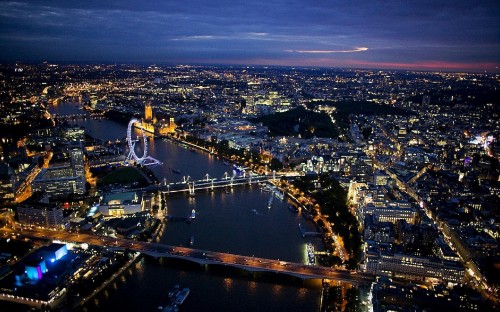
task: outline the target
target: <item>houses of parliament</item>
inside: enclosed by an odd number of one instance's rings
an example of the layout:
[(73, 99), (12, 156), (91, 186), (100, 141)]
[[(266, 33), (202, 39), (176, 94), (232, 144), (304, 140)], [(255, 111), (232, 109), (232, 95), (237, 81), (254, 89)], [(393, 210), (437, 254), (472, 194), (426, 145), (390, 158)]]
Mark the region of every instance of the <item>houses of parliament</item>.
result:
[(153, 114), (153, 109), (151, 103), (146, 103), (144, 113), (144, 117), (141, 121), (141, 125), (144, 130), (159, 136), (163, 136), (170, 133), (174, 133), (176, 129), (176, 125), (173, 117), (158, 118), (157, 114)]

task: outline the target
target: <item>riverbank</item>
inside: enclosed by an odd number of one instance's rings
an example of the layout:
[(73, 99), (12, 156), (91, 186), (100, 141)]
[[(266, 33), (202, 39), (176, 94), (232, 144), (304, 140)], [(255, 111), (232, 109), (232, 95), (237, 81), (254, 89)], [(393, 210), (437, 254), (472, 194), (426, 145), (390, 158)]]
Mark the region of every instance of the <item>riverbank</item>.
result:
[[(228, 311), (319, 311), (320, 288), (300, 283), (283, 283), (272, 275), (265, 280), (251, 280), (252, 276), (247, 273), (227, 276), (224, 266), (215, 272), (212, 266), (206, 270), (198, 265), (170, 265), (162, 260), (151, 260), (149, 256), (144, 256), (112, 282), (77, 310), (82, 311), (155, 311), (159, 303), (163, 302), (169, 289), (176, 284), (186, 285), (193, 292), (181, 308), (187, 311), (203, 311), (210, 307), (219, 307)], [(286, 209), (285, 203), (275, 201), (274, 209), (266, 209), (270, 195), (256, 187), (234, 188), (231, 193), (220, 192), (198, 193), (194, 196), (163, 196), (162, 209), (164, 214), (187, 216), (193, 207), (197, 210), (196, 222), (168, 222), (156, 233), (160, 243), (178, 246), (185, 245), (192, 235), (196, 238), (195, 246), (200, 249), (226, 251), (242, 254), (253, 255), (298, 262), (302, 261), (305, 242), (298, 233), (296, 217)], [(154, 142), (148, 140), (148, 154), (165, 164), (150, 168), (161, 181), (177, 182), (184, 175), (189, 175), (194, 180), (203, 179), (208, 173), (212, 178), (221, 177), (232, 168), (223, 162), (221, 155), (209, 154), (193, 145), (173, 142), (156, 136)], [(94, 137), (112, 141), (125, 138), (128, 119), (121, 123), (106, 119), (79, 121), (78, 125), (85, 126)], [(98, 283), (95, 288), (120, 268), (128, 260), (127, 258)], [(179, 170), (182, 174), (173, 173), (171, 168)], [(256, 208), (261, 214), (256, 214), (251, 210)], [(240, 159), (235, 158), (231, 161), (241, 163)], [(91, 293), (80, 292), (82, 297)], [(203, 147), (203, 143), (192, 142)], [(272, 242), (272, 248), (265, 242)]]
[(165, 139), (171, 142), (176, 143), (182, 146), (182, 145), (186, 145), (193, 148), (204, 151), (211, 154), (215, 154), (206, 148), (195, 144), (188, 141), (183, 140), (175, 138), (171, 136), (162, 136), (161, 138)]
[(143, 255), (139, 253), (135, 253), (132, 258), (123, 265), (120, 269), (104, 282), (88, 296), (80, 299), (80, 300), (74, 303), (71, 310), (74, 311), (74, 310), (79, 308), (105, 288), (118, 277), (133, 264), (139, 260), (142, 256)]

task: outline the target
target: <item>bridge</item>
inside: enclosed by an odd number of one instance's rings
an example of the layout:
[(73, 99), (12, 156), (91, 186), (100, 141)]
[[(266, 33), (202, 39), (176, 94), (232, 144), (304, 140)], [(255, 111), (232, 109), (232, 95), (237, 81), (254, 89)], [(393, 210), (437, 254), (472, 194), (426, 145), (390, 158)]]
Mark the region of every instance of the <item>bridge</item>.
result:
[(355, 271), (337, 270), (329, 267), (317, 266), (309, 266), (304, 264), (257, 257), (210, 251), (155, 243), (136, 241), (128, 239), (117, 238), (81, 233), (71, 233), (63, 231), (57, 231), (45, 229), (25, 229), (18, 235), (28, 238), (40, 238), (56, 240), (67, 242), (86, 243), (97, 246), (131, 250), (155, 257), (163, 257), (175, 259), (180, 259), (204, 265), (214, 265), (231, 267), (241, 269), (250, 272), (265, 272), (286, 275), (299, 278), (304, 280), (311, 279), (329, 279), (349, 283), (355, 285), (367, 285), (375, 280), (373, 275)]
[(85, 120), (88, 118), (94, 118), (85, 112), (78, 114), (63, 115), (59, 115), (55, 114), (54, 117), (59, 121), (68, 121), (81, 120)]
[(162, 183), (156, 185), (152, 185), (143, 189), (147, 191), (160, 191), (167, 194), (185, 193), (189, 193), (189, 195), (194, 196), (197, 191), (202, 191), (229, 188), (236, 186), (249, 185), (279, 179), (283, 177), (295, 177), (296, 175), (274, 173), (269, 175), (254, 175), (254, 174), (239, 176), (230, 176), (226, 173), (222, 178), (212, 178), (207, 174), (204, 179), (198, 180), (191, 180), (189, 176), (184, 176), (181, 182), (167, 183), (165, 178)]

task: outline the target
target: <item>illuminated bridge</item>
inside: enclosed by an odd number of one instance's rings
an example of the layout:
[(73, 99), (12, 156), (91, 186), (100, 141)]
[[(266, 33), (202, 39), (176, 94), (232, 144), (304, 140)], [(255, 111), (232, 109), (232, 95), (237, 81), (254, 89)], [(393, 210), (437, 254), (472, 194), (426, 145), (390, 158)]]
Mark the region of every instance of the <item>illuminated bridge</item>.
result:
[(349, 283), (355, 285), (365, 285), (374, 281), (374, 276), (366, 273), (333, 269), (328, 267), (316, 266), (308, 266), (301, 263), (296, 263), (277, 260), (210, 251), (155, 243), (143, 242), (126, 239), (108, 237), (104, 237), (80, 233), (80, 234), (49, 230), (35, 229), (31, 230), (23, 230), (20, 236), (34, 238), (43, 238), (68, 242), (85, 243), (98, 246), (125, 249), (135, 251), (155, 257), (164, 257), (184, 260), (197, 263), (201, 265), (211, 265), (226, 266), (245, 270), (249, 272), (267, 272), (286, 275), (296, 277), (302, 279), (329, 279)]
[(275, 173), (268, 175), (260, 175), (238, 176), (230, 176), (226, 173), (223, 177), (219, 179), (210, 177), (207, 173), (204, 179), (192, 181), (189, 176), (184, 176), (181, 182), (167, 183), (165, 179), (161, 184), (149, 186), (143, 189), (147, 191), (161, 191), (167, 194), (184, 193), (188, 193), (193, 196), (198, 191), (231, 188), (235, 186), (250, 185), (271, 180), (279, 179), (282, 177), (294, 177), (298, 175), (282, 175)]

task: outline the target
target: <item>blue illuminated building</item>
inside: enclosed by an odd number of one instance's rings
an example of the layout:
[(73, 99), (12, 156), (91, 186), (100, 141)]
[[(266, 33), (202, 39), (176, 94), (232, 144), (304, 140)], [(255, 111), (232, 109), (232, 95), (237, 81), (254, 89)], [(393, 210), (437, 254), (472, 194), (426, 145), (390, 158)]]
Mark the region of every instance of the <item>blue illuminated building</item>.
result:
[(32, 258), (25, 266), (25, 273), (28, 279), (31, 280), (40, 280), (42, 277), (43, 273), (47, 273), (47, 268), (45, 262), (45, 260), (40, 258)]
[(16, 276), (16, 283), (22, 283), (22, 281), (26, 279), (31, 282), (37, 281), (42, 279), (44, 274), (48, 272), (47, 266), (50, 261), (50, 265), (65, 256), (68, 252), (66, 244), (60, 244), (54, 243), (48, 246), (40, 248), (37, 252), (27, 259), (24, 264), (24, 271)]

